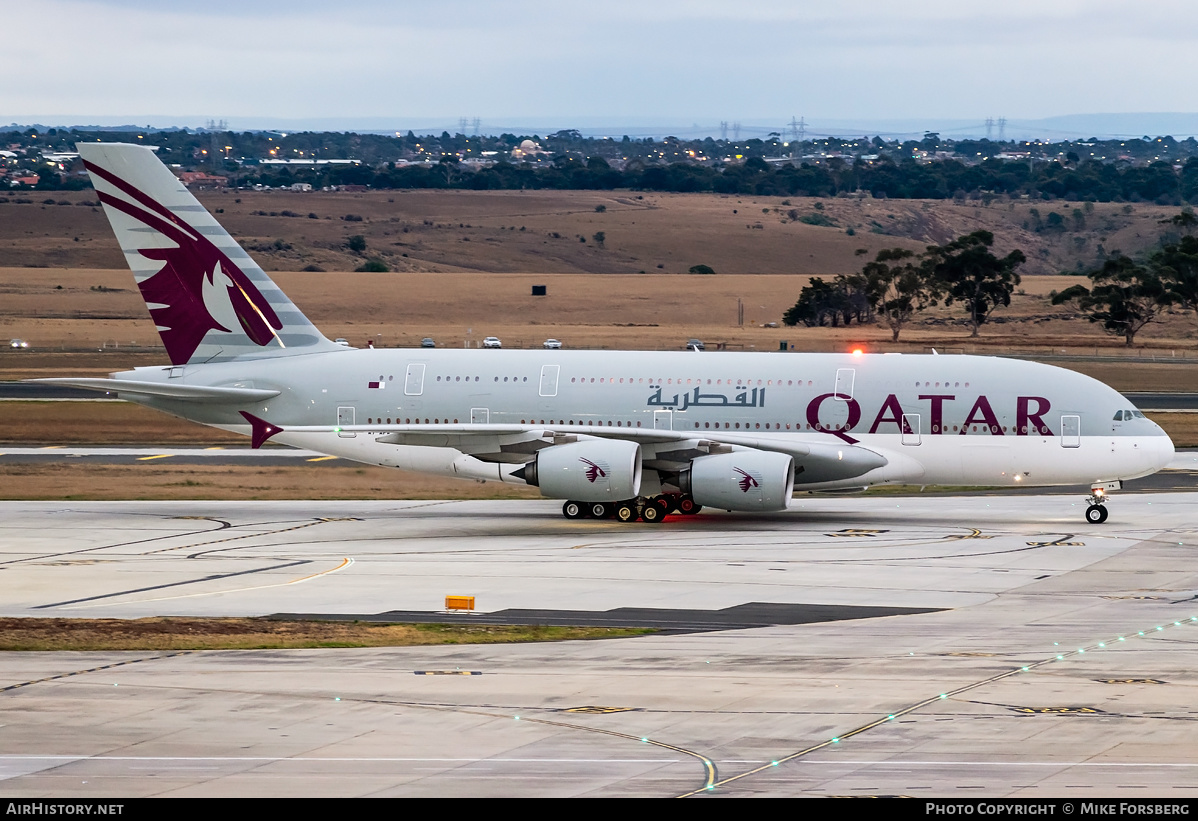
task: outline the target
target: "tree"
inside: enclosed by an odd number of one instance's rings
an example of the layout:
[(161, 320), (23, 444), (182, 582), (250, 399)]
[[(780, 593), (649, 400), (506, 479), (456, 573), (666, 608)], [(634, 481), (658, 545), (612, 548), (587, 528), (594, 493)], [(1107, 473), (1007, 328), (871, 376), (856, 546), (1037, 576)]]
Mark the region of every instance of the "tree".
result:
[(381, 259), (377, 258), (373, 258), (368, 260), (356, 269), (355, 272), (361, 272), (384, 273), (389, 272), (389, 266)]
[(1139, 263), (1122, 254), (1116, 254), (1105, 262), (1102, 267), (1087, 274), (1093, 285), (1090, 289), (1077, 284), (1052, 296), (1052, 303), (1056, 305), (1074, 301), (1091, 322), (1101, 323), (1107, 332), (1124, 336), (1126, 347), (1132, 347), (1137, 333), (1161, 314), (1174, 299), (1154, 265)]
[(812, 277), (809, 284), (801, 290), (796, 304), (786, 311), (783, 316), (783, 324), (794, 327), (800, 323), (808, 327), (822, 327), (831, 318), (833, 327), (838, 324), (839, 314), (838, 294), (832, 284), (826, 282), (820, 277)]
[(821, 277), (813, 277), (808, 286), (802, 289), (798, 301), (782, 315), (784, 324), (791, 326), (801, 323), (808, 327), (821, 327), (827, 324), (837, 328), (842, 320), (847, 327), (855, 318), (860, 324), (873, 318), (867, 293), (865, 277), (860, 274), (849, 275), (837, 275), (832, 282), (825, 282)]
[(1016, 250), (1000, 259), (990, 251), (993, 241), (992, 232), (978, 230), (943, 246), (929, 246), (927, 255), (933, 276), (942, 283), (945, 291), (945, 305), (961, 302), (968, 308), (971, 337), (978, 336), (979, 327), (988, 319), (991, 312), (999, 306), (1009, 306), (1012, 293), (1021, 280), (1015, 269), (1027, 260), (1022, 251)]
[(935, 279), (929, 266), (910, 250), (895, 248), (879, 250), (875, 260), (864, 265), (862, 273), (866, 279), (866, 289), (871, 306), (883, 319), (892, 331), (892, 341), (897, 342), (902, 328), (916, 312), (937, 304), (939, 295), (939, 284)]
[(353, 235), (348, 238), (346, 242), (348, 249), (357, 254), (362, 254), (366, 249), (367, 245), (365, 237), (361, 235)]
[(606, 238), (605, 232), (599, 231), (594, 234), (592, 238), (598, 247), (603, 248)]
[(1198, 238), (1188, 235), (1181, 238), (1178, 243), (1166, 245), (1151, 255), (1150, 263), (1161, 278), (1170, 295), (1171, 301), (1189, 310), (1198, 311)]
[(1183, 209), (1180, 213), (1169, 219), (1160, 221), (1163, 224), (1171, 224), (1184, 232), (1187, 237), (1190, 237), (1195, 228), (1198, 227), (1198, 218), (1192, 209), (1188, 207)]

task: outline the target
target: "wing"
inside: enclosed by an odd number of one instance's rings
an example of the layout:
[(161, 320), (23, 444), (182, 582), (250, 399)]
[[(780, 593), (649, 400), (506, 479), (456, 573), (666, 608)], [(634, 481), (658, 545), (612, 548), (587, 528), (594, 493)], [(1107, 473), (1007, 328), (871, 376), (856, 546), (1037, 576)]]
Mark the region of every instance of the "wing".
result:
[(771, 437), (722, 431), (716, 436), (700, 436), (680, 431), (593, 427), (568, 425), (549, 427), (503, 424), (435, 424), (431, 425), (377, 425), (288, 427), (289, 432), (334, 432), (373, 435), (379, 443), (406, 446), (451, 448), (485, 462), (520, 465), (534, 460), (538, 452), (546, 448), (588, 440), (618, 440), (634, 442), (642, 446), (642, 467), (658, 472), (663, 480), (687, 468), (693, 460), (708, 455), (752, 451), (762, 451), (786, 454), (794, 459), (797, 484), (810, 484), (851, 479), (888, 464), (888, 457), (857, 444), (815, 441), (796, 435)]
[(280, 395), (280, 390), (231, 387), (217, 387), (166, 383), (107, 378), (42, 378), (25, 380), (23, 382), (50, 384), (113, 393), (119, 395), (150, 396), (162, 398), (181, 399), (195, 402), (244, 404), (262, 401)]

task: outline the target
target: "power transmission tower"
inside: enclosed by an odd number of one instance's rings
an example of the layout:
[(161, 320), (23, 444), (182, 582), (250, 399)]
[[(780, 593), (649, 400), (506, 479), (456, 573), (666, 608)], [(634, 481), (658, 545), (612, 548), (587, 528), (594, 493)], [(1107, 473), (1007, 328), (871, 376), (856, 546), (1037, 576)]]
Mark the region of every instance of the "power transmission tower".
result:
[(993, 117), (987, 117), (985, 121), (986, 135), (986, 139), (989, 140), (992, 138), (992, 134), (994, 123)]
[(998, 121), (998, 138), (999, 142), (1005, 142), (1005, 127), (1007, 122), (1005, 117), (1000, 117)]
[(789, 125), (792, 137), (792, 148), (791, 155), (792, 159), (797, 155), (798, 149), (804, 139), (805, 133), (805, 118), (801, 117), (796, 121), (793, 117)]
[(740, 122), (733, 122), (732, 126), (734, 137), (733, 136), (734, 142), (739, 142), (739, 138), (741, 126)]
[(209, 119), (206, 126), (209, 136), (210, 143), (209, 152), (209, 158), (210, 164), (214, 172), (219, 172), (221, 168), (221, 158), (222, 154), (218, 137), (218, 131), (223, 132), (227, 130), (227, 122), (223, 120), (218, 121)]
[(468, 130), (468, 119), (465, 117), (461, 117), (459, 120), (459, 133), (465, 135)]
[(728, 131), (728, 121), (720, 121), (720, 137), (721, 141), (727, 141)]
[(480, 132), (480, 118), (476, 117), (472, 120), (472, 128), (474, 136), (478, 136)]

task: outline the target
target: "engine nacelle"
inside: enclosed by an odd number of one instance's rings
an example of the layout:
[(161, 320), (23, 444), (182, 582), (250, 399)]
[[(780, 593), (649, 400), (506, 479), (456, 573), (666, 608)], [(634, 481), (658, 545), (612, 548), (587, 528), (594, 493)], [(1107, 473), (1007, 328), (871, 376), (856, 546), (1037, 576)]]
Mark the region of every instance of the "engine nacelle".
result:
[(795, 471), (792, 457), (782, 453), (763, 451), (738, 451), (733, 453), (704, 456), (693, 460), (689, 469), (680, 473), (680, 488), (701, 505), (728, 510), (751, 511), (784, 510), (789, 506), (793, 490)]
[(534, 460), (512, 474), (539, 488), (544, 496), (587, 502), (615, 502), (636, 498), (639, 494), (641, 478), (641, 449), (638, 443), (620, 440), (586, 440), (573, 443), (552, 446), (538, 451)]

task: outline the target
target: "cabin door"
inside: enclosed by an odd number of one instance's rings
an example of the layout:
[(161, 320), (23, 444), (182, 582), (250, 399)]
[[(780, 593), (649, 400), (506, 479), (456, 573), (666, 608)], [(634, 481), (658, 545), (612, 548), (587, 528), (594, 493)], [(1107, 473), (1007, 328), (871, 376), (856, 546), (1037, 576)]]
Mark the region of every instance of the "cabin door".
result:
[(1076, 448), (1080, 447), (1081, 428), (1080, 419), (1080, 415), (1061, 415), (1061, 432), (1060, 443), (1063, 448)]

